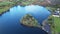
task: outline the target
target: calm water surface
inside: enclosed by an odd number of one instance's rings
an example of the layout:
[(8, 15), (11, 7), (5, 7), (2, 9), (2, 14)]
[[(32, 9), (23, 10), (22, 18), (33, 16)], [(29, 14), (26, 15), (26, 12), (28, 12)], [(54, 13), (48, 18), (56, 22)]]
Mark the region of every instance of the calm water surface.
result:
[[(38, 28), (29, 28), (29, 27), (25, 27), (20, 24), (20, 20), (22, 18), (22, 16), (26, 15), (27, 12), (25, 11), (24, 7), (21, 7), (21, 6), (15, 6), (9, 9), (9, 11), (3, 14), (2, 14), (2, 16), (0, 16), (0, 34), (48, 34), (46, 32)], [(37, 18), (38, 16), (35, 14), (35, 15), (32, 13), (33, 16), (35, 16)], [(37, 19), (38, 21), (39, 19)], [(37, 17), (36, 16), (37, 16)], [(41, 21), (40, 22), (41, 22)]]

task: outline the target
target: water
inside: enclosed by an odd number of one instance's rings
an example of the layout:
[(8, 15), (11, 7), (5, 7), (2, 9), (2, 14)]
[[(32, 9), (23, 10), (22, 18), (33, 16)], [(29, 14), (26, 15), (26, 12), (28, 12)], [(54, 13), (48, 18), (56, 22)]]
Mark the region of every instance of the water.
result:
[[(39, 13), (38, 14), (29, 12), (25, 12), (28, 11), (24, 9), (26, 8), (19, 6), (15, 6), (11, 8), (10, 8), (8, 12), (4, 13), (1, 17), (0, 15), (0, 34), (48, 34), (46, 32), (41, 29), (37, 28), (31, 28), (23, 26), (20, 24), (20, 19), (25, 15), (28, 13), (32, 14), (39, 22), (42, 22), (43, 20), (44, 19), (48, 17), (42, 18), (43, 17), (39, 18), (37, 18), (41, 16), (38, 15)], [(44, 17), (43, 14), (42, 16)], [(41, 9), (40, 8), (40, 10), (41, 10)], [(46, 15), (46, 14), (45, 13), (45, 15)], [(40, 21), (39, 20), (40, 18)]]

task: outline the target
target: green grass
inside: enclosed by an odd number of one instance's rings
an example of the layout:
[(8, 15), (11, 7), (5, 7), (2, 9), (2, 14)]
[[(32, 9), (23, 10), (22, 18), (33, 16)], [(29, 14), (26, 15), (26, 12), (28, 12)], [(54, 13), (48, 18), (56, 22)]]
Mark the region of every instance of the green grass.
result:
[(0, 6), (2, 7), (3, 6), (8, 6), (15, 3), (11, 2), (7, 2), (9, 1), (5, 2), (0, 2)]
[(58, 17), (52, 17), (53, 19), (52, 26), (51, 24), (52, 34), (56, 34), (57, 33), (58, 34), (60, 31), (60, 18)]
[(5, 7), (0, 9), (0, 14), (1, 14), (9, 9), (11, 7)]
[(51, 28), (52, 34), (59, 33), (60, 31), (60, 18), (59, 17), (55, 17), (51, 16), (50, 17), (48, 21), (49, 24), (51, 24)]
[(58, 32), (60, 32), (60, 18), (56, 17), (54, 17), (54, 18), (55, 30)]
[(6, 1), (8, 2), (0, 2), (0, 14), (1, 14), (6, 11), (12, 6), (14, 5), (14, 2), (10, 2)]

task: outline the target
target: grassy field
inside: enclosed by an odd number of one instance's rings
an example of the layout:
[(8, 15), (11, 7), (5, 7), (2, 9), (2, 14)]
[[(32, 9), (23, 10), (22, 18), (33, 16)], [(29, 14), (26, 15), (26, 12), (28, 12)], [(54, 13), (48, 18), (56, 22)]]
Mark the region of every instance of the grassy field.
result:
[(52, 34), (56, 34), (60, 33), (60, 18), (58, 17), (52, 17), (53, 20), (52, 21), (50, 24), (51, 24), (51, 28)]
[(51, 28), (52, 34), (56, 34), (60, 33), (60, 18), (58, 17), (56, 17), (50, 16), (49, 21), (48, 21), (50, 25), (51, 23)]
[(54, 21), (55, 27), (55, 31), (59, 33), (60, 31), (60, 18), (56, 17), (54, 17)]

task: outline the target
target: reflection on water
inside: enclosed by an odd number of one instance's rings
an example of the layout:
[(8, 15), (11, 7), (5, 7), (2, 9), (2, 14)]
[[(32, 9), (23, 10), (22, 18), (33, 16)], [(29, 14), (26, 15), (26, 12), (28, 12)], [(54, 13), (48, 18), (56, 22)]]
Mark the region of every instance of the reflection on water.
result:
[[(24, 7), (19, 6), (15, 6), (13, 7), (8, 10), (11, 10), (5, 13), (1, 16), (0, 17), (0, 34), (48, 34), (46, 32), (38, 28), (31, 28), (25, 27), (20, 24), (20, 19), (27, 13), (28, 13), (24, 8)], [(40, 19), (41, 21), (39, 21), (39, 16), (40, 17), (42, 16), (37, 15), (37, 13), (32, 13), (33, 16), (36, 17), (39, 22), (41, 22), (43, 19)], [(39, 10), (41, 10), (40, 8)], [(40, 14), (39, 12), (38, 14)], [(42, 13), (43, 13), (43, 12), (42, 11)], [(44, 17), (42, 17), (42, 18), (43, 18)]]

